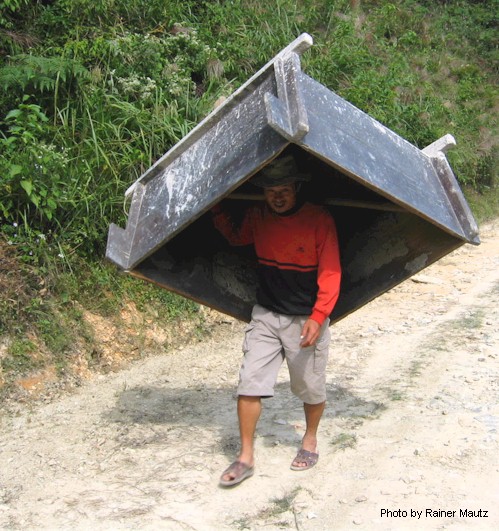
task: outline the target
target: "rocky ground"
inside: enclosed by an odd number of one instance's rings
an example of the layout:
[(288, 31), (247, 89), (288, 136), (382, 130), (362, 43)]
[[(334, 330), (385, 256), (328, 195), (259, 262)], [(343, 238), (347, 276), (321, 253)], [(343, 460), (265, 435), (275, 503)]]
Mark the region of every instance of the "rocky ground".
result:
[(320, 430), (320, 461), (313, 470), (293, 473), (289, 468), (304, 430), (301, 405), (289, 392), (284, 366), (280, 376), (275, 399), (266, 401), (256, 440), (257, 460), (255, 476), (232, 490), (218, 488), (218, 477), (237, 453), (238, 439), (234, 392), (241, 355), (242, 324), (219, 315), (214, 334), (205, 340), (135, 362), (124, 370), (88, 380), (83, 386), (48, 403), (26, 406), (9, 404), (0, 416), (0, 529), (184, 530), (259, 529), (338, 530), (461, 529), (484, 530), (499, 529), (499, 223), (482, 226), (480, 247), (466, 245), (334, 326), (328, 373), (328, 406)]

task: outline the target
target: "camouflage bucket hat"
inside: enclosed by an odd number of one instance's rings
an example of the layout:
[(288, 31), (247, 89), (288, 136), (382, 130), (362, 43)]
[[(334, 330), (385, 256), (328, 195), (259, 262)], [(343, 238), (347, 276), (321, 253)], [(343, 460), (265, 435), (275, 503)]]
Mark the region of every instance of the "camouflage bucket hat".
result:
[(288, 155), (275, 160), (265, 167), (254, 177), (249, 181), (253, 184), (259, 187), (268, 187), (279, 186), (299, 182), (309, 181), (310, 177), (308, 174), (302, 173), (299, 170), (295, 160), (292, 155)]

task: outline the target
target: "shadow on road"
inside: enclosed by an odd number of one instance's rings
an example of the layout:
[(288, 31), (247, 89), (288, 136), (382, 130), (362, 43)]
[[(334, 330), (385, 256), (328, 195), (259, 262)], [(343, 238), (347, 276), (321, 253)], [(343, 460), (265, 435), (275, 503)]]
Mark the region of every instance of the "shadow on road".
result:
[[(238, 446), (238, 430), (236, 408), (236, 399), (233, 388), (228, 387), (214, 389), (207, 386), (198, 386), (194, 388), (183, 388), (148, 386), (138, 386), (133, 388), (125, 389), (120, 393), (114, 406), (104, 414), (105, 420), (125, 427), (127, 435), (126, 441), (122, 438), (122, 444), (133, 446), (158, 442), (174, 432), (189, 431), (189, 437), (195, 437), (191, 431), (196, 429), (202, 438), (202, 430), (214, 430), (219, 433), (214, 438), (218, 440), (218, 450), (228, 455), (234, 455)], [(297, 427), (305, 426), (301, 402), (290, 393), (288, 381), (276, 384), (276, 394), (274, 398), (264, 400), (262, 414), (257, 431), (265, 438), (264, 444), (283, 444), (295, 446), (297, 439)], [(362, 419), (375, 417), (386, 408), (382, 403), (361, 399), (341, 386), (329, 385), (327, 403), (324, 419)], [(151, 428), (149, 436), (145, 437), (141, 426)]]

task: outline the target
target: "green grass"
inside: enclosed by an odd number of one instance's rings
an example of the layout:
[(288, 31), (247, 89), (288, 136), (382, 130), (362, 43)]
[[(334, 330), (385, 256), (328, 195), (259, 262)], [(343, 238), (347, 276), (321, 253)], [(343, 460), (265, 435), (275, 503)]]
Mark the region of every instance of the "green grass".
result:
[(6, 356), (1, 361), (1, 367), (3, 372), (15, 371), (17, 373), (25, 373), (38, 367), (40, 362), (36, 360), (37, 347), (33, 342), (25, 338), (14, 338), (7, 349)]
[(457, 331), (470, 330), (474, 330), (479, 329), (482, 325), (487, 316), (484, 308), (478, 308), (475, 310), (469, 312), (451, 323), (452, 328)]
[(344, 433), (344, 432), (337, 435), (331, 440), (331, 444), (335, 450), (344, 450), (348, 448), (355, 448), (357, 441), (357, 436), (352, 433)]
[(265, 522), (261, 525), (271, 525), (282, 527), (288, 527), (288, 523), (284, 521), (274, 521), (288, 511), (293, 511), (293, 507), (294, 501), (301, 490), (301, 487), (298, 487), (280, 497), (271, 499), (269, 506), (262, 509), (254, 516), (246, 516), (232, 522), (233, 526), (238, 529), (250, 529), (254, 528), (256, 522)]

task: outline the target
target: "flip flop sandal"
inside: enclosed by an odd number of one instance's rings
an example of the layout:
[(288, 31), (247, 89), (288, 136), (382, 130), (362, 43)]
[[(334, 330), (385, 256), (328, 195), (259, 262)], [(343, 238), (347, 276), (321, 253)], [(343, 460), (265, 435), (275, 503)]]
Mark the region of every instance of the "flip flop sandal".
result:
[[(307, 470), (311, 468), (317, 464), (319, 458), (319, 454), (302, 449), (300, 449), (297, 454), (292, 463), (290, 468), (295, 471), (300, 471)], [(298, 466), (293, 463), (301, 463), (303, 466)]]
[[(240, 461), (235, 461), (224, 471), (220, 479), (219, 484), (224, 487), (234, 486), (240, 483), (254, 474), (254, 467), (248, 465)], [(233, 479), (226, 480), (222, 479), (226, 475), (231, 475)]]

